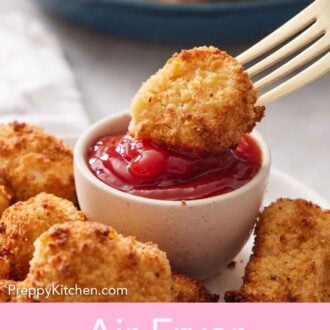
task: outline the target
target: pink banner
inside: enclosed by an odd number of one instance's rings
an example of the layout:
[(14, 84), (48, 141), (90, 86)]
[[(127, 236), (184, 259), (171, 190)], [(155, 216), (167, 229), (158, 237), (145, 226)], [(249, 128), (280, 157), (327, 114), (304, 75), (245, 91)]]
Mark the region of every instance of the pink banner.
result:
[(0, 304), (0, 330), (114, 330), (283, 330), (330, 330), (329, 316), (330, 304)]

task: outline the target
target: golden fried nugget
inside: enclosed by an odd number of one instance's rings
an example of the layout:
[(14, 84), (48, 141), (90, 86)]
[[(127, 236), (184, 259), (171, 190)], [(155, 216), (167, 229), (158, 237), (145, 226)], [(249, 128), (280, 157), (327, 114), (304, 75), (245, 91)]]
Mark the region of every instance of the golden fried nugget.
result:
[(226, 292), (226, 301), (269, 302), (330, 302), (330, 213), (311, 203), (301, 199), (294, 200), (286, 199), (280, 199), (265, 209), (260, 216), (256, 229), (256, 237), (254, 253), (250, 260), (246, 269), (243, 286), (239, 291)]
[(176, 273), (172, 275), (173, 283), (173, 293), (175, 302), (216, 302), (219, 300), (219, 296), (211, 293), (200, 283), (196, 280), (184, 275)]
[(132, 100), (131, 109), (132, 120), (129, 126), (129, 133), (136, 139), (148, 138), (158, 144), (177, 149), (193, 150), (199, 152), (215, 152), (225, 150), (238, 144), (241, 137), (252, 130), (258, 120), (259, 122), (263, 115), (264, 107), (255, 107), (257, 93), (250, 78), (239, 63), (225, 52), (213, 47), (200, 47), (174, 54), (167, 62), (163, 68), (145, 82)]
[(76, 204), (76, 198), (73, 174), (73, 158), (71, 148), (56, 138), (48, 134), (40, 128), (28, 124), (13, 122), (14, 123), (0, 125), (0, 176), (1, 184), (5, 185), (7, 191), (11, 196), (13, 202), (25, 200), (41, 192), (51, 193), (57, 196), (68, 199)]
[[(0, 257), (0, 280), (3, 279), (8, 279), (10, 275), (10, 263), (7, 257)], [(1, 239), (0, 241), (1, 243)], [(1, 250), (1, 246), (0, 248)]]
[[(95, 288), (99, 291), (90, 295), (82, 295), (78, 291), (77, 295), (51, 295), (47, 300), (46, 296), (39, 296), (40, 301), (61, 302), (104, 302), (108, 301), (125, 302), (161, 302), (172, 301), (172, 282), (170, 265), (165, 253), (158, 249), (156, 245), (149, 243), (144, 244), (137, 241), (132, 237), (123, 237), (107, 226), (96, 222), (71, 222), (54, 226), (40, 236), (34, 243), (35, 249), (29, 273), (22, 286), (29, 287), (49, 288), (53, 285), (61, 285), (68, 288)], [(117, 295), (99, 294), (105, 288), (127, 289), (127, 295), (122, 293)]]
[(8, 193), (5, 188), (5, 186), (1, 185), (0, 186), (0, 216), (5, 209), (9, 207), (10, 203), (11, 197)]
[(7, 280), (1, 280), (0, 278), (0, 303), (8, 302), (12, 302), (16, 295), (15, 289), (13, 292), (7, 287), (11, 286), (15, 286), (15, 288), (17, 284), (15, 281)]
[[(24, 202), (19, 202), (13, 205), (3, 212), (0, 222), (0, 257), (5, 258), (9, 260), (10, 268), (10, 279), (19, 280), (23, 280), (27, 275), (29, 268), (29, 263), (34, 250), (33, 243), (38, 236), (55, 224), (71, 221), (82, 221), (86, 219), (83, 213), (77, 210), (72, 202), (60, 198), (50, 194), (42, 193)], [(0, 261), (0, 270), (1, 268), (1, 259)]]

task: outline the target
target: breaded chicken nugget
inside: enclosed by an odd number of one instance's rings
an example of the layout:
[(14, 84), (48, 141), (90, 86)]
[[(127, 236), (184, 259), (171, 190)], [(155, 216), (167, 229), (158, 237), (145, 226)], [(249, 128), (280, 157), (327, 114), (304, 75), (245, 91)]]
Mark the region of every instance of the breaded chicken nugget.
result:
[(262, 119), (264, 107), (254, 107), (257, 99), (257, 92), (247, 74), (239, 63), (225, 52), (213, 47), (200, 47), (174, 54), (167, 62), (163, 68), (145, 82), (132, 100), (131, 109), (132, 120), (129, 126), (129, 132), (135, 138), (140, 139), (147, 138), (158, 144), (177, 149), (193, 150), (199, 152), (218, 152), (237, 145), (242, 135), (251, 131), (257, 122)]
[[(104, 302), (108, 301), (127, 302), (161, 302), (172, 301), (172, 292), (171, 288), (172, 282), (170, 265), (165, 253), (158, 249), (156, 245), (149, 243), (143, 244), (130, 237), (123, 237), (107, 226), (96, 222), (71, 222), (54, 226), (40, 236), (34, 243), (35, 250), (28, 276), (22, 285), (28, 287), (49, 288), (54, 285), (60, 285), (70, 288), (96, 288), (99, 292), (94, 292), (90, 295), (84, 295), (78, 291), (76, 295), (51, 295), (47, 300), (46, 296), (39, 296), (39, 301), (88, 302)], [(122, 293), (115, 295), (107, 294), (107, 288), (127, 288), (127, 295)]]
[(5, 209), (9, 207), (10, 203), (11, 197), (8, 193), (5, 188), (5, 186), (1, 185), (0, 186), (0, 216)]
[(195, 280), (187, 276), (180, 274), (176, 273), (172, 275), (173, 283), (173, 288), (174, 301), (177, 302), (216, 302), (219, 300), (219, 296), (215, 294), (211, 294), (202, 284)]
[(7, 191), (11, 196), (13, 202), (25, 200), (41, 192), (51, 193), (57, 196), (68, 199), (76, 204), (76, 198), (73, 174), (73, 158), (71, 148), (53, 136), (49, 135), (40, 128), (26, 124), (14, 122), (14, 123), (0, 125), (0, 183), (5, 185)]
[(246, 269), (243, 286), (240, 290), (227, 292), (225, 297), (227, 301), (268, 302), (330, 302), (330, 213), (311, 203), (301, 199), (296, 200), (280, 199), (265, 209), (261, 215), (256, 228), (256, 237), (254, 253), (250, 260)]
[(9, 302), (10, 302), (14, 299), (16, 295), (16, 291), (14, 289), (13, 293), (12, 290), (8, 290), (9, 288), (9, 286), (16, 286), (17, 284), (17, 282), (9, 280), (0, 280), (0, 303)]
[[(0, 257), (0, 280), (3, 279), (8, 279), (10, 275), (10, 263), (7, 257)], [(1, 243), (1, 239), (0, 241)], [(0, 248), (1, 250), (1, 246)]]
[[(29, 268), (29, 263), (34, 250), (33, 243), (38, 236), (55, 224), (71, 221), (81, 221), (86, 219), (83, 213), (77, 210), (72, 202), (60, 198), (50, 194), (42, 193), (24, 202), (19, 202), (13, 205), (3, 212), (0, 222), (0, 258), (8, 259), (10, 266), (10, 279), (19, 280), (23, 280), (27, 275)], [(3, 261), (3, 267), (5, 267), (5, 261)], [(1, 259), (0, 260), (0, 270), (1, 268)]]

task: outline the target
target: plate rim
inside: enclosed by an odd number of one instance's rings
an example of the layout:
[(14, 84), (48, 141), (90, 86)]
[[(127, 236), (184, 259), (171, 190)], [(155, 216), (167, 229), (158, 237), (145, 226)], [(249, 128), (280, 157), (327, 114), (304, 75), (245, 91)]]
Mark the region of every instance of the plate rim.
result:
[(298, 191), (302, 190), (307, 191), (309, 196), (310, 195), (314, 197), (313, 198), (312, 202), (315, 203), (320, 204), (324, 208), (329, 208), (330, 210), (330, 202), (327, 200), (328, 199), (305, 183), (293, 176), (272, 166), (270, 175), (274, 175), (282, 178), (286, 181), (287, 181), (291, 182), (293, 186), (294, 185), (298, 187)]

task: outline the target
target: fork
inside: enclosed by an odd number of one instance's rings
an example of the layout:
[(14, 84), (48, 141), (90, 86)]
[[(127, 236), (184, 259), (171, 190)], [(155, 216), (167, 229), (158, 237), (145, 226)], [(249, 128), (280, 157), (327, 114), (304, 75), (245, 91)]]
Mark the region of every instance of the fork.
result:
[[(278, 99), (300, 88), (325, 74), (330, 71), (330, 0), (316, 0), (286, 23), (237, 57), (238, 61), (245, 66), (276, 47), (283, 44), (278, 50), (276, 50), (248, 68), (246, 71), (252, 77), (263, 72), (279, 62), (283, 61), (289, 56), (301, 50), (301, 52), (297, 55), (278, 68), (267, 74), (253, 84), (259, 92), (281, 79), (286, 78), (286, 80), (273, 88), (260, 95), (257, 101), (256, 105), (265, 105)], [(291, 77), (289, 75), (322, 54), (324, 54), (319, 59), (307, 67)], [(302, 50), (307, 44), (311, 44), (306, 49)]]

